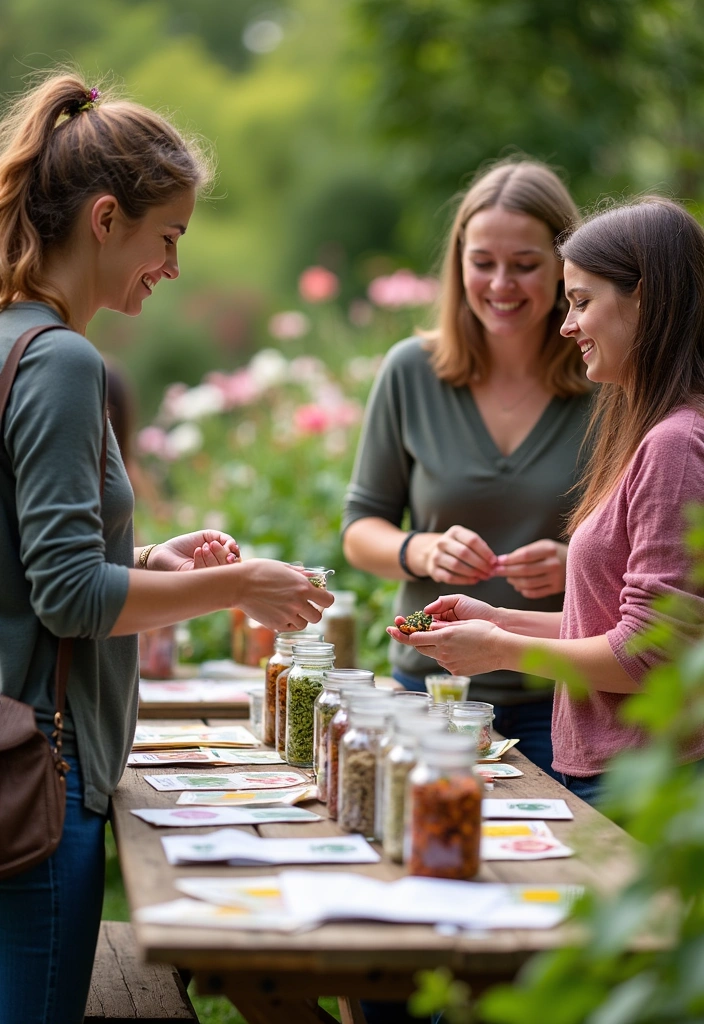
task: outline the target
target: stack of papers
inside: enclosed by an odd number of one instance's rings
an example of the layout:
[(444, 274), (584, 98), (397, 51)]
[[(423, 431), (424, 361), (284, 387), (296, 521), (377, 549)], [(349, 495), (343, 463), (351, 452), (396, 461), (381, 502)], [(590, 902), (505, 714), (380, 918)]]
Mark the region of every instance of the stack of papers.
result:
[(133, 752), (128, 756), (127, 767), (139, 767), (161, 765), (214, 764), (219, 765), (281, 764), (286, 763), (275, 750), (234, 750), (230, 748), (214, 748), (202, 747), (178, 750), (144, 751)]
[(499, 821), (483, 822), (482, 827), (480, 857), (482, 861), (538, 860), (567, 857), (573, 855), (574, 851), (560, 842), (543, 821)]
[(488, 752), (485, 757), (477, 759), (481, 763), (497, 761), (521, 741), (518, 739), (504, 739), (497, 741), (493, 741)]
[(273, 876), (229, 878), (193, 878), (177, 880), (176, 886), (190, 897), (138, 910), (135, 915), (140, 921), (163, 924), (290, 931), (313, 928), (328, 920), (373, 920), (399, 923), (442, 924), (472, 930), (507, 928), (549, 929), (564, 920), (582, 889), (574, 886), (529, 886), (463, 882), (427, 878), (409, 877), (390, 883), (350, 873), (298, 871), (293, 870)]
[(286, 839), (266, 839), (235, 829), (222, 829), (216, 832), (192, 836), (168, 836), (161, 839), (168, 862), (173, 865), (196, 863), (227, 863), (233, 865), (321, 863), (377, 863), (381, 858), (361, 835)]
[(206, 808), (202, 807), (176, 807), (174, 808), (156, 808), (134, 809), (130, 812), (148, 823), (159, 826), (181, 827), (211, 825), (251, 825), (287, 822), (316, 822), (322, 820), (321, 816), (302, 808), (290, 807), (241, 808), (237, 807)]
[(309, 784), (308, 777), (296, 772), (253, 772), (219, 775), (210, 774), (145, 775), (145, 780), (155, 789), (159, 791), (209, 790), (213, 791), (234, 790), (243, 790), (278, 789)]
[(132, 746), (133, 751), (188, 748), (199, 747), (236, 747), (247, 748), (260, 746), (258, 739), (246, 728), (240, 725), (213, 727), (185, 725), (171, 725), (167, 728), (150, 727), (138, 723)]

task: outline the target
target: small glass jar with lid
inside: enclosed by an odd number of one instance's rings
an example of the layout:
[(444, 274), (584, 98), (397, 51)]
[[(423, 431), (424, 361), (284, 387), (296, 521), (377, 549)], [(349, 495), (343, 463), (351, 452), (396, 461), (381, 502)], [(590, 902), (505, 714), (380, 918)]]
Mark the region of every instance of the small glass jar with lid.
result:
[[(374, 673), (370, 670), (335, 668), (324, 672), (323, 689), (316, 698), (314, 706), (314, 761), (313, 765), (320, 801), (327, 802), (327, 755), (329, 728), (330, 722), (341, 705), (341, 690), (343, 686), (349, 689), (370, 687), (374, 687)], [(337, 647), (335, 651), (337, 658)]]
[(427, 709), (429, 715), (444, 717), (445, 719), (449, 719), (449, 707), (447, 703), (431, 702)]
[(352, 703), (377, 703), (384, 707), (384, 714), (390, 714), (388, 694), (382, 690), (374, 688), (364, 688), (361, 694), (358, 687), (350, 688), (342, 686), (340, 696), (342, 704), (331, 720), (328, 735), (327, 778), (327, 805), (329, 817), (334, 820), (338, 818), (340, 787), (340, 744), (349, 726), (349, 712)]
[(341, 739), (339, 757), (339, 776), (338, 821), (341, 828), (348, 832), (359, 833), (370, 839), (375, 839), (375, 815), (376, 781), (380, 743), (387, 727), (387, 712), (382, 701), (358, 702), (352, 701), (349, 712), (349, 727)]
[(408, 782), (405, 840), (405, 856), (410, 874), (468, 881), (478, 873), (480, 858), (482, 783), (472, 770), (477, 756), (473, 736), (462, 733), (430, 735), (419, 740), (418, 762), (409, 774)]
[(267, 662), (265, 670), (265, 688), (262, 741), (267, 745), (274, 746), (276, 738), (276, 680), (280, 672), (292, 664), (292, 648), (294, 642), (299, 642), (304, 639), (321, 640), (323, 635), (319, 633), (312, 634), (303, 630), (279, 633), (274, 639), (274, 651)]
[(381, 813), (383, 849), (390, 859), (399, 863), (403, 861), (406, 793), (409, 773), (417, 764), (417, 750), (420, 739), (426, 736), (445, 732), (445, 724), (441, 719), (415, 712), (394, 717), (393, 743), (382, 758), (380, 774), (381, 782)]
[(314, 704), (316, 698), (323, 688), (323, 673), (334, 666), (334, 645), (323, 642), (294, 643), (292, 654), (293, 663), (288, 673), (287, 692), (286, 696), (285, 757), (289, 764), (304, 767), (313, 767), (314, 729)]
[(452, 702), (448, 704), (449, 714), (448, 732), (472, 735), (477, 748), (477, 758), (483, 758), (488, 755), (491, 747), (491, 734), (494, 717), (494, 706), (488, 702)]

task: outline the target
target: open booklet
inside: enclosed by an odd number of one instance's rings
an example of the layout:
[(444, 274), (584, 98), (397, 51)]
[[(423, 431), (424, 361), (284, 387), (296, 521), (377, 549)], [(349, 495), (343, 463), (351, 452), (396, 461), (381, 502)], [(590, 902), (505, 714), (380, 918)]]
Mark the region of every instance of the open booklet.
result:
[(193, 836), (186, 835), (164, 836), (161, 840), (168, 862), (173, 865), (200, 863), (227, 863), (233, 865), (322, 863), (377, 863), (381, 857), (361, 835), (353, 835), (307, 838), (262, 838), (234, 828), (224, 828), (217, 831)]
[(395, 882), (387, 882), (351, 873), (292, 870), (273, 876), (178, 879), (175, 886), (189, 897), (137, 910), (134, 916), (144, 923), (290, 931), (309, 929), (331, 920), (362, 920), (454, 926), (462, 929), (483, 931), (504, 928), (548, 929), (563, 921), (582, 892), (581, 887), (560, 885), (530, 886), (511, 884), (462, 882), (410, 876)]

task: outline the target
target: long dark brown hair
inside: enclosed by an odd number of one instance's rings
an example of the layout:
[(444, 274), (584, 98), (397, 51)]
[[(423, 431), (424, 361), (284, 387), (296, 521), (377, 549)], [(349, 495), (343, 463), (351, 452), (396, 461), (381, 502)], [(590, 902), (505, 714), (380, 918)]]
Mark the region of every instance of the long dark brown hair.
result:
[(657, 196), (651, 196), (619, 206), (591, 217), (557, 248), (561, 256), (581, 269), (610, 281), (622, 295), (632, 295), (640, 282), (640, 310), (634, 338), (623, 364), (620, 382), (601, 384), (584, 444), (594, 444), (581, 485), (581, 499), (568, 520), (569, 534), (614, 490), (645, 434), (677, 408), (691, 407), (704, 412), (704, 230), (680, 204)]
[[(461, 258), (467, 224), (476, 213), (495, 207), (532, 216), (546, 225), (555, 240), (579, 223), (579, 213), (565, 185), (550, 167), (537, 161), (511, 158), (494, 163), (481, 171), (461, 199), (448, 237), (442, 270), (437, 329), (422, 333), (432, 350), (432, 365), (438, 377), (457, 387), (468, 386), (472, 381), (485, 379), (489, 371), (489, 353), (481, 323), (466, 303)], [(585, 376), (584, 365), (578, 350), (566, 344), (559, 331), (567, 310), (563, 286), (561, 281), (557, 289), (555, 305), (548, 316), (540, 363), (543, 382), (549, 391), (562, 397), (588, 392), (592, 388)]]
[(97, 104), (85, 83), (76, 73), (54, 74), (19, 98), (0, 121), (0, 311), (19, 296), (49, 302), (66, 320), (70, 319), (65, 297), (43, 279), (42, 267), (45, 251), (68, 242), (80, 209), (88, 198), (103, 193), (114, 195), (126, 217), (137, 222), (151, 207), (168, 203), (189, 188), (201, 188), (211, 177), (209, 162), (197, 143), (186, 140), (165, 118), (137, 104), (104, 95)]

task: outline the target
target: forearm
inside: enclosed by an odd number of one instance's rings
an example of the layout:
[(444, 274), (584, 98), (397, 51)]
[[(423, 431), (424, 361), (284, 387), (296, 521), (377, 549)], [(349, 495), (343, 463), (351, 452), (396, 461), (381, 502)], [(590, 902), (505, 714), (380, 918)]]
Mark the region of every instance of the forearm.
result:
[(559, 639), (562, 619), (562, 612), (540, 612), (499, 607), (496, 609), (497, 615), (494, 621), (504, 630), (519, 635), (552, 639)]
[[(236, 605), (245, 593), (247, 580), (245, 565), (211, 568), (206, 571), (172, 572), (129, 570), (129, 586), (127, 598), (111, 632), (111, 636), (128, 635), (199, 616)], [(137, 559), (141, 549), (135, 549)]]
[[(399, 565), (399, 551), (408, 533), (388, 521), (379, 517), (365, 517), (354, 522), (347, 528), (343, 540), (343, 551), (348, 562), (353, 566), (389, 580), (406, 580), (410, 578)], [(425, 575), (425, 558), (427, 554), (426, 548), (432, 544), (437, 535), (423, 533), (413, 537), (406, 550), (406, 560), (409, 567), (420, 576)]]
[(497, 668), (523, 672), (527, 653), (538, 651), (545, 655), (544, 666), (531, 664), (531, 673), (554, 679), (556, 663), (568, 662), (574, 671), (590, 689), (623, 694), (639, 692), (640, 686), (624, 671), (615, 656), (605, 635), (580, 639), (555, 639), (525, 635), (501, 630), (495, 634), (494, 640), (498, 663)]

